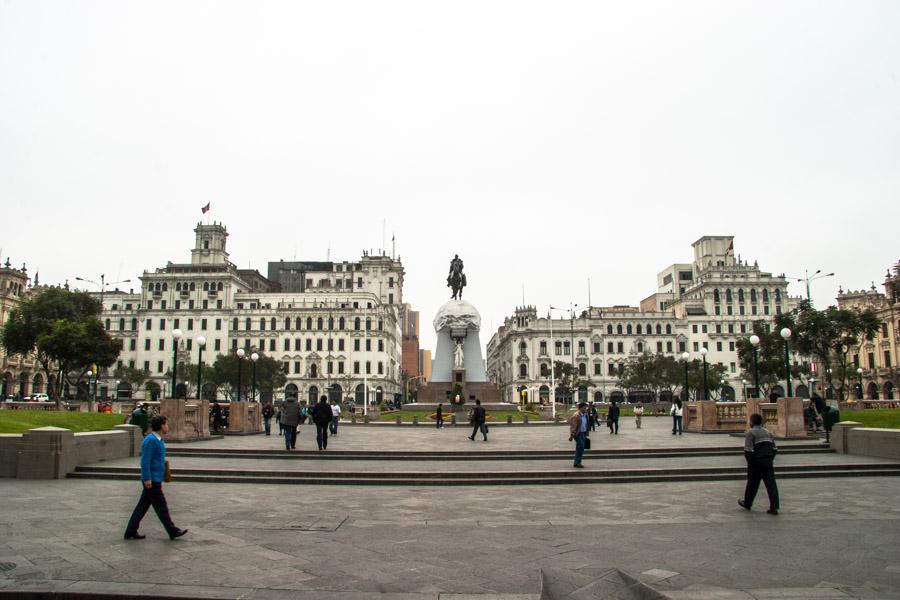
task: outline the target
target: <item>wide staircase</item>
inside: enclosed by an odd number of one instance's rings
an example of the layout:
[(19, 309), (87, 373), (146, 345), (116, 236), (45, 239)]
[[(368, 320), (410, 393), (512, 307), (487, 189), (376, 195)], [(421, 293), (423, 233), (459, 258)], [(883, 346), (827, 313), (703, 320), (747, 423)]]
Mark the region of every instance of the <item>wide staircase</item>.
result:
[[(392, 485), (415, 486), (604, 484), (679, 481), (714, 481), (739, 480), (746, 477), (746, 468), (741, 450), (731, 445), (687, 448), (626, 448), (589, 450), (585, 454), (585, 469), (572, 469), (572, 452), (560, 450), (434, 451), (368, 451), (334, 450), (325, 452), (260, 449), (177, 447), (169, 448), (175, 478), (182, 482), (331, 485)], [(881, 459), (836, 454), (825, 444), (786, 444), (780, 444), (776, 468), (778, 479), (806, 478), (900, 476), (900, 464)], [(140, 469), (132, 459), (131, 464), (96, 464), (77, 467), (71, 478), (136, 480)]]

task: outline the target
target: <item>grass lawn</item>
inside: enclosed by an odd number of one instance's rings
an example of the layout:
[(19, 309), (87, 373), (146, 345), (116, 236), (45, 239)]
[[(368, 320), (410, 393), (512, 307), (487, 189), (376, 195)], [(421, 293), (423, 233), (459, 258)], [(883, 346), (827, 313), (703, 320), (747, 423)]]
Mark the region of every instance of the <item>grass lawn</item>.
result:
[(125, 415), (119, 414), (104, 414), (61, 411), (25, 410), (0, 410), (0, 433), (23, 433), (32, 428), (48, 426), (53, 426), (70, 429), (76, 432), (81, 432), (107, 430), (125, 421)]
[(854, 421), (862, 423), (864, 427), (885, 428), (895, 428), (900, 429), (900, 409), (865, 409), (857, 411), (843, 411), (841, 414), (841, 421)]
[[(394, 422), (399, 415), (404, 423), (411, 423), (413, 420), (413, 416), (418, 416), (420, 423), (435, 423), (432, 417), (435, 413), (434, 411), (412, 410), (404, 409), (400, 411), (396, 411), (382, 412), (378, 420), (381, 421)], [(537, 420), (541, 417), (534, 413), (523, 413), (516, 411), (487, 411), (488, 419), (488, 423), (506, 422), (508, 416), (512, 416), (513, 422), (521, 422), (523, 414), (528, 414), (530, 420)], [(457, 413), (457, 422), (468, 423), (468, 413), (461, 412)], [(443, 414), (444, 421), (449, 424), (450, 420), (451, 411), (445, 410)]]

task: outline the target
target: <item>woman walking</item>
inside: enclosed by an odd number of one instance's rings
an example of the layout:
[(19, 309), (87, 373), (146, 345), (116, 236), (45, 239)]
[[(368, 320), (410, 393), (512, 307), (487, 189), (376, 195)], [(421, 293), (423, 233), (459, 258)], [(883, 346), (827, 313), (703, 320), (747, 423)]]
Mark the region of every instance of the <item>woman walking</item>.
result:
[(682, 403), (680, 399), (676, 399), (671, 406), (670, 413), (673, 418), (673, 425), (672, 434), (682, 435), (682, 415), (683, 414)]

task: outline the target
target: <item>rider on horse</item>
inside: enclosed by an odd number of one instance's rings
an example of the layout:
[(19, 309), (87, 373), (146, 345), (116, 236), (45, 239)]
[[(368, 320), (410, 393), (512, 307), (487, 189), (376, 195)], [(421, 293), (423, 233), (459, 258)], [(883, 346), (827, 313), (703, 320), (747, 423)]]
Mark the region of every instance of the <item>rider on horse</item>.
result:
[(452, 299), (462, 298), (462, 289), (466, 284), (466, 277), (463, 271), (463, 261), (457, 255), (451, 260), (449, 274), (447, 280), (448, 287), (451, 287), (453, 292)]

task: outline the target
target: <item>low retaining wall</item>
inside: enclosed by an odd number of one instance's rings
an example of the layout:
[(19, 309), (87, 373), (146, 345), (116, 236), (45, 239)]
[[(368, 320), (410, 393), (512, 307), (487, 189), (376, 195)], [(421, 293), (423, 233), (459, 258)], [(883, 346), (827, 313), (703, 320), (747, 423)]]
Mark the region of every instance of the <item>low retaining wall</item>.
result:
[(683, 410), (683, 427), (685, 431), (701, 433), (715, 433), (742, 432), (749, 428), (749, 418), (752, 413), (760, 414), (763, 418), (764, 426), (770, 430), (777, 439), (804, 437), (806, 433), (803, 416), (804, 405), (810, 401), (799, 398), (778, 398), (774, 403), (762, 402), (758, 399), (749, 399), (745, 402), (733, 402), (699, 401), (686, 403)]
[(0, 434), (0, 477), (14, 477), (24, 479), (63, 479), (80, 464), (87, 464), (112, 459), (139, 456), (143, 436), (139, 427), (131, 425), (117, 425), (113, 430), (96, 432), (75, 433), (68, 429), (53, 427), (34, 428), (23, 434)]
[(885, 458), (900, 461), (900, 429), (891, 429), (856, 427), (848, 430), (847, 439), (847, 454), (853, 454)]

